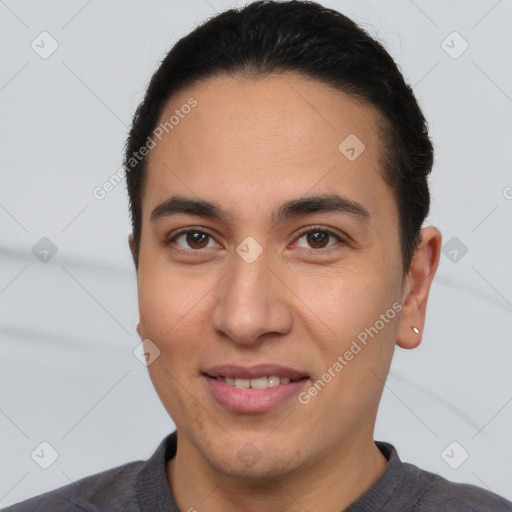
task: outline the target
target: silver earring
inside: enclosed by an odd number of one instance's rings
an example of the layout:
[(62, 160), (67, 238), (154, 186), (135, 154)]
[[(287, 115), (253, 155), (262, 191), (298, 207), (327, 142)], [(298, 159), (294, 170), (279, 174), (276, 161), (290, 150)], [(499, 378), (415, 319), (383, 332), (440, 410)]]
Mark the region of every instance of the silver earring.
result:
[(417, 334), (421, 333), (420, 332), (420, 330), (416, 327), (415, 326), (411, 326), (412, 330)]

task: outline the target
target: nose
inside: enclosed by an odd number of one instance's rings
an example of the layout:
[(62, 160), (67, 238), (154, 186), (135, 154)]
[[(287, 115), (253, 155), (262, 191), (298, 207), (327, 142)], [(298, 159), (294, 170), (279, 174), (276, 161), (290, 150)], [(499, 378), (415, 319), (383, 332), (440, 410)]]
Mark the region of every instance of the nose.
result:
[(287, 298), (291, 292), (283, 283), (283, 278), (279, 279), (276, 270), (270, 268), (267, 256), (264, 251), (255, 261), (248, 263), (237, 254), (233, 254), (233, 262), (230, 272), (222, 281), (216, 294), (216, 301), (211, 319), (213, 330), (239, 344), (250, 345), (260, 342), (271, 334), (275, 335), (288, 333), (291, 329), (293, 319), (290, 305)]

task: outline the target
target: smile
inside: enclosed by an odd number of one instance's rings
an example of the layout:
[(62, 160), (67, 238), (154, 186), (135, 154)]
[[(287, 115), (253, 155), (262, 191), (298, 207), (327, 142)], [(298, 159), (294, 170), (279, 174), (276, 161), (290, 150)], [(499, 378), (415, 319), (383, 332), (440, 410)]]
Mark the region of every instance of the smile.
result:
[[(266, 376), (250, 379), (216, 376), (218, 377), (207, 376), (209, 377), (225, 383), (230, 386), (240, 388), (265, 389), (288, 384), (291, 382), (296, 382), (297, 380), (293, 380), (288, 377), (281, 377), (274, 375)], [(307, 379), (307, 377), (304, 377), (298, 380)]]
[[(291, 400), (304, 390), (310, 379), (306, 377), (293, 381), (288, 377), (265, 376), (251, 379), (241, 379), (226, 377), (214, 377), (203, 374), (200, 379), (205, 385), (207, 393), (216, 404), (231, 412), (242, 413), (261, 413), (285, 406), (287, 401)], [(297, 400), (290, 402), (296, 404)]]

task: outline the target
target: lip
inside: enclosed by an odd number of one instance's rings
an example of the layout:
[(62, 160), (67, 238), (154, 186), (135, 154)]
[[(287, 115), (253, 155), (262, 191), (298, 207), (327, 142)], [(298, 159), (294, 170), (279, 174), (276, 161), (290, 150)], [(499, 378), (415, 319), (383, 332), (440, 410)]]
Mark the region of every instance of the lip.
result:
[(310, 379), (306, 378), (289, 383), (263, 389), (239, 388), (229, 385), (222, 381), (202, 373), (201, 379), (205, 384), (212, 397), (222, 406), (229, 411), (241, 413), (259, 413), (268, 411), (279, 405), (283, 404), (301, 391)]
[(202, 371), (202, 374), (211, 377), (225, 377), (247, 379), (252, 379), (264, 376), (277, 376), (281, 378), (287, 377), (292, 380), (298, 380), (309, 376), (306, 372), (300, 371), (293, 368), (279, 365), (269, 364), (261, 364), (250, 366), (242, 366), (230, 364), (225, 364), (209, 367)]

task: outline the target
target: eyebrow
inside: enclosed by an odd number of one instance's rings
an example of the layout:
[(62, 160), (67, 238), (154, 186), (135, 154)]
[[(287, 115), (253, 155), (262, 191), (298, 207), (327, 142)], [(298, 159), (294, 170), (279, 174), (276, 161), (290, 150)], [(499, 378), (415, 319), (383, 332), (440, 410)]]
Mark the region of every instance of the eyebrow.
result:
[[(291, 200), (284, 203), (272, 213), (272, 222), (274, 226), (291, 218), (312, 214), (335, 212), (349, 215), (363, 222), (369, 222), (371, 217), (369, 211), (361, 204), (355, 201), (337, 194), (327, 194), (308, 196)], [(150, 222), (155, 222), (159, 219), (177, 214), (189, 214), (219, 220), (226, 223), (230, 223), (231, 217), (219, 204), (209, 201), (181, 196), (172, 196), (162, 203), (155, 207), (150, 216)]]

